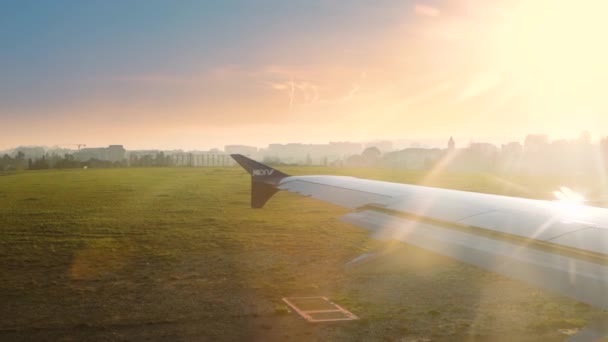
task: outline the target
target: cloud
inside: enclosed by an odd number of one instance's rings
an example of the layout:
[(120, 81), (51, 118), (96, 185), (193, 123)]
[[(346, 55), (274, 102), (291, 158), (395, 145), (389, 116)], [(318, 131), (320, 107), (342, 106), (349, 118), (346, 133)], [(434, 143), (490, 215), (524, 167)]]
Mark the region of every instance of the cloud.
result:
[(419, 16), (430, 17), (436, 17), (440, 15), (440, 10), (437, 8), (429, 5), (423, 4), (415, 4), (414, 7), (414, 13)]
[(362, 73), (361, 71), (359, 82), (354, 83), (351, 89), (347, 95), (342, 98), (343, 102), (347, 102), (353, 99), (357, 93), (358, 93), (361, 88), (361, 83), (365, 80), (367, 76), (367, 72), (363, 71)]
[(293, 106), (295, 95), (295, 86), (293, 81), (290, 81), (289, 84), (289, 109), (291, 110)]
[(272, 89), (287, 94), (289, 101), (289, 106), (290, 110), (295, 105), (301, 105), (314, 104), (320, 100), (319, 90), (319, 86), (309, 81), (295, 81), (291, 79), (287, 81), (277, 82), (278, 81), (270, 82), (266, 82)]
[[(309, 115), (314, 112), (323, 113), (331, 110), (335, 112), (342, 111), (350, 113), (350, 109), (346, 110), (348, 103), (359, 96), (367, 77), (367, 71), (362, 71), (358, 68), (346, 68), (342, 66), (326, 66), (322, 68), (312, 68), (274, 65), (262, 68), (260, 72), (256, 72), (257, 77), (263, 79), (264, 85), (289, 99), (289, 111), (295, 113), (305, 112)], [(369, 83), (365, 89), (370, 88)], [(358, 79), (353, 79), (358, 75)]]
[(359, 84), (354, 84), (352, 89), (349, 92), (343, 99), (344, 103), (345, 102), (352, 100), (361, 87)]

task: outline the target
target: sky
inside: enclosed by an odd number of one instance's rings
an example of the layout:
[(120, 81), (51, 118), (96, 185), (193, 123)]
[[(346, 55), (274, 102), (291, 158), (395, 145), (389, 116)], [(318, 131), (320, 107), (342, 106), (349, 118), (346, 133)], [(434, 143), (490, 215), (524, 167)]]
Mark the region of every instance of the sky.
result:
[(205, 149), (232, 144), (264, 146), (269, 143), (348, 141), (442, 137), (512, 137), (520, 140), (528, 133), (546, 133), (553, 138), (574, 137), (586, 128), (596, 137), (608, 135), (608, 96), (604, 95), (608, 78), (608, 22), (602, 17), (608, 10), (605, 0), (562, 0), (427, 0), (227, 0), (223, 1), (117, 0), (59, 0), (51, 1), (5, 0), (0, 3), (0, 149), (24, 145), (54, 145), (85, 144), (90, 147), (122, 143), (126, 148)]

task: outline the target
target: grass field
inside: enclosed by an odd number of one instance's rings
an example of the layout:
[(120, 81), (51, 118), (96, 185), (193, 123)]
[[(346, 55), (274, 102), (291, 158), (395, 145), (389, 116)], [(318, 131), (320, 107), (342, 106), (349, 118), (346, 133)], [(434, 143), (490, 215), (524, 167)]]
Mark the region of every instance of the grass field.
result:
[[(239, 167), (218, 169), (174, 168), (65, 170), (24, 172), (0, 175), (0, 340), (173, 340), (256, 340), (260, 341), (309, 340), (397, 341), (510, 340), (564, 340), (564, 330), (583, 326), (591, 318), (605, 313), (574, 301), (401, 243), (382, 243), (368, 239), (366, 232), (335, 220), (346, 210), (292, 194), (279, 193), (261, 210), (249, 209), (249, 177)], [(442, 174), (429, 177), (425, 174), (390, 170), (303, 168), (285, 168), (290, 174), (338, 174), (544, 199), (561, 184), (577, 189), (593, 189), (586, 179), (505, 178), (480, 174)], [(323, 294), (362, 318), (358, 321), (311, 325), (287, 310), (280, 297)], [(343, 264), (368, 250), (386, 247), (388, 254), (372, 261), (348, 267)]]

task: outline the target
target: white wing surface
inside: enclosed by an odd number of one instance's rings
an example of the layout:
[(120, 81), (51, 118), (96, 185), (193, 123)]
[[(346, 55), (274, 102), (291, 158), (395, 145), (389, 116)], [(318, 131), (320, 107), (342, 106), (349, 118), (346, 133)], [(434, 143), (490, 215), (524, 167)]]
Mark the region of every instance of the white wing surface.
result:
[[(284, 190), (338, 205), (353, 210), (341, 218), (345, 222), (370, 230), (375, 239), (395, 239), (545, 288), (553, 290), (581, 301), (608, 310), (608, 209), (580, 205), (493, 195), (337, 176), (283, 176), (272, 178), (258, 178), (251, 171), (251, 162), (256, 163), (253, 168), (274, 169), (241, 156), (232, 156), (252, 174), (252, 190), (267, 188)], [(262, 195), (267, 196), (269, 191), (261, 191)], [(252, 204), (256, 194), (252, 192)]]

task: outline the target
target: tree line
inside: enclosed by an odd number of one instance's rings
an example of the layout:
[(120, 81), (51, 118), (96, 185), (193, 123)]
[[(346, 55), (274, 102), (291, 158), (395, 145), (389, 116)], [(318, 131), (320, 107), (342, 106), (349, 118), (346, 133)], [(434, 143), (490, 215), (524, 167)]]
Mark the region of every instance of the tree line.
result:
[(26, 158), (24, 153), (19, 151), (14, 157), (12, 157), (6, 153), (0, 160), (0, 171), (21, 170), (67, 169), (72, 168), (99, 168), (122, 167), (127, 166), (125, 161), (111, 162), (113, 161), (101, 160), (92, 158), (86, 161), (82, 161), (75, 159), (73, 155), (67, 154), (60, 156), (56, 154), (49, 155), (45, 155), (39, 158)]

